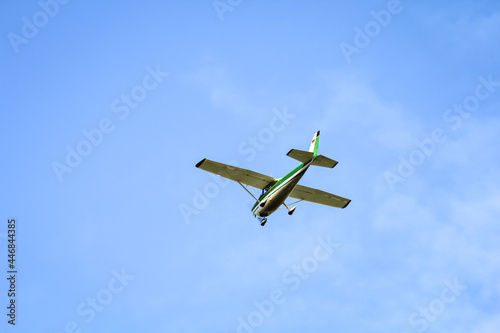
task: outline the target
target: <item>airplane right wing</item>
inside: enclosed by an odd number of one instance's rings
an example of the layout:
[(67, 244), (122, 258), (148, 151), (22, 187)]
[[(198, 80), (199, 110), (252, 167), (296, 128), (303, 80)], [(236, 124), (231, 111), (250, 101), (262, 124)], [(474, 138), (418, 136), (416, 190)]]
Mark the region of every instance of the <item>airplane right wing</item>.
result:
[(289, 196), (290, 197), (311, 202), (330, 206), (340, 208), (345, 208), (349, 204), (351, 200), (326, 192), (316, 189), (299, 185), (296, 186)]
[(269, 185), (277, 181), (275, 178), (265, 175), (249, 170), (213, 161), (207, 159), (203, 159), (203, 160), (197, 163), (196, 167), (204, 170), (218, 175), (234, 181), (242, 183), (259, 189), (263, 189)]

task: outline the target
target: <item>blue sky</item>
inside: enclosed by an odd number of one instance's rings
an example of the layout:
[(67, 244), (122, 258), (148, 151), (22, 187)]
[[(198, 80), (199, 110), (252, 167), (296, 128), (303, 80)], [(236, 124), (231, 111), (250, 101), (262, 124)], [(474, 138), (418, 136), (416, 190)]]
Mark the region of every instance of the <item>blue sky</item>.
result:
[[(23, 332), (363, 332), (492, 332), (500, 326), (500, 242), (498, 220), (500, 209), (499, 147), (500, 67), (498, 56), (500, 33), (500, 4), (492, 1), (363, 1), (349, 4), (339, 1), (286, 2), (252, 1), (69, 1), (0, 2), (2, 114), (2, 220), (17, 219), (17, 328), (6, 323), (7, 281), (1, 282), (3, 330)], [(339, 161), (335, 169), (311, 168), (300, 183), (350, 198), (353, 202), (344, 210), (308, 203), (300, 204), (292, 217), (278, 210), (263, 228), (251, 214), (252, 198), (236, 185), (193, 167), (203, 158), (230, 163), (279, 178), (299, 163), (285, 156), (290, 148), (307, 150), (314, 132), (321, 129), (320, 153)], [(6, 222), (0, 230), (2, 269), (6, 275)]]

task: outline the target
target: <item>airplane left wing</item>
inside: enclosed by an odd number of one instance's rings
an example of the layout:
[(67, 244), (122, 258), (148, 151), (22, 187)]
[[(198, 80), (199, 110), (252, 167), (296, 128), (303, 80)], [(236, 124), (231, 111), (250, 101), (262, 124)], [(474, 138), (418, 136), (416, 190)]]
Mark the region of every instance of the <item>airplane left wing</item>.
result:
[(311, 202), (340, 208), (345, 208), (349, 204), (351, 200), (326, 192), (320, 190), (299, 185), (297, 185), (294, 189), (289, 196), (290, 197)]
[(278, 179), (252, 171), (221, 163), (212, 161), (207, 159), (203, 159), (203, 160), (197, 163), (196, 167), (204, 170), (218, 175), (234, 181), (242, 183), (259, 189), (263, 189)]

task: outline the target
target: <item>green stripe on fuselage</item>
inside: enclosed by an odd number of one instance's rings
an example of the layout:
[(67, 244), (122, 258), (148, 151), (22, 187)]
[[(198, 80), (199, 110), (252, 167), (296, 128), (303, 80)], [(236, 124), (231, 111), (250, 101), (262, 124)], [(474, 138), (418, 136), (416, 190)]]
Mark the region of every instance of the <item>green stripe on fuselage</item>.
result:
[(297, 173), (302, 169), (308, 164), (311, 162), (307, 162), (309, 163), (303, 163), (301, 164), (281, 178), (265, 193), (260, 196), (258, 202), (256, 202), (252, 208), (252, 212), (253, 211), (259, 203), (265, 201), (270, 195), (274, 193), (276, 189), (280, 187), (283, 183), (287, 182), (291, 177)]

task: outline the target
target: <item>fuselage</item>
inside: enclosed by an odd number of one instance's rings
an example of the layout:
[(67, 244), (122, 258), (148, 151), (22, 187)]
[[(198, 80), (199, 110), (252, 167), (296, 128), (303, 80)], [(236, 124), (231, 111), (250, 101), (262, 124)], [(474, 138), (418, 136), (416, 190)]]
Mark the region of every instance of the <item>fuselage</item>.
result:
[(264, 189), (262, 194), (253, 206), (252, 211), (253, 215), (260, 218), (264, 218), (270, 215), (279, 208), (283, 204), (312, 163), (312, 160), (306, 163), (303, 163), (290, 172), (285, 176), (281, 178), (274, 184), (268, 190)]

